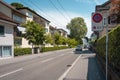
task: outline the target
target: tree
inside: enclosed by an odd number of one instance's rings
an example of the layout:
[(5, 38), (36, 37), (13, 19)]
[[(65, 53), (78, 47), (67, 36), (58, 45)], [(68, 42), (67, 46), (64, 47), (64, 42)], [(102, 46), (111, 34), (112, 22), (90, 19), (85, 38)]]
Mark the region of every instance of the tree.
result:
[(12, 5), (12, 6), (16, 8), (23, 8), (24, 7), (23, 4), (15, 2), (10, 4)]
[(68, 23), (67, 28), (69, 31), (70, 29), (70, 38), (74, 38), (77, 42), (78, 40), (79, 45), (80, 44), (82, 43), (82, 39), (81, 38), (85, 37), (85, 36), (87, 32), (87, 28), (83, 18), (79, 17), (75, 17), (77, 18), (72, 19), (70, 23)]
[(62, 44), (62, 45), (66, 45), (68, 42), (68, 38), (61, 36)]
[(73, 46), (75, 46), (79, 43), (74, 39), (70, 39), (69, 37), (68, 41), (68, 45), (72, 47)]
[(110, 15), (114, 18), (114, 22), (120, 23), (120, 0), (111, 0), (111, 4), (112, 4), (110, 11)]
[(45, 43), (48, 43), (53, 44), (53, 39), (51, 35), (50, 34), (46, 34), (45, 37)]
[(58, 45), (62, 43), (62, 39), (60, 34), (57, 32), (55, 32), (54, 37), (54, 42), (57, 46)]
[(45, 39), (44, 34), (45, 34), (45, 30), (43, 26), (42, 28), (42, 26), (38, 24), (33, 21), (32, 22), (28, 21), (27, 24), (22, 25), (25, 27), (26, 27), (26, 32), (24, 37), (28, 40), (31, 45), (32, 42), (32, 45), (36, 46), (34, 47), (39, 47), (39, 45), (42, 45)]

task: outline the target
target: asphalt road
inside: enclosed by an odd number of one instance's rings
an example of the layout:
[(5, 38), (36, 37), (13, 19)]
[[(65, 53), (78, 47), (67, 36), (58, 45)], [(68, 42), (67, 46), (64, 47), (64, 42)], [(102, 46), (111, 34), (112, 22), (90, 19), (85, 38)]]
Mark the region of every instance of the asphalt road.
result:
[(77, 58), (80, 54), (74, 54), (73, 49), (66, 49), (68, 50), (63, 50), (54, 52), (51, 54), (44, 56), (40, 56), (33, 58), (29, 59), (25, 59), (25, 60), (12, 63), (1, 65), (0, 66), (0, 80), (58, 80), (58, 79), (70, 66), (68, 65), (71, 65)]
[(61, 80), (65, 79), (63, 80), (105, 80), (105, 76), (102, 71), (102, 68), (100, 67), (96, 58), (96, 54), (91, 52), (92, 51), (90, 51), (86, 49), (84, 49), (81, 53), (81, 54), (78, 58), (77, 62), (76, 63), (66, 75), (66, 76), (62, 78), (64, 79), (61, 79)]

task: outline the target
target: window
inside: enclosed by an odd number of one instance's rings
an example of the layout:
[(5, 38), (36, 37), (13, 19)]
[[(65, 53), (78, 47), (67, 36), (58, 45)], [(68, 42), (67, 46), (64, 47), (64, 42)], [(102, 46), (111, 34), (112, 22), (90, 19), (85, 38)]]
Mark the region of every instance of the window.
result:
[(13, 15), (13, 19), (19, 22), (24, 22), (25, 20), (23, 18), (16, 15)]
[(48, 32), (48, 29), (46, 27), (46, 32)]
[(28, 16), (29, 18), (33, 18), (33, 16), (31, 12), (28, 12)]
[(108, 23), (108, 19), (107, 18), (103, 18), (103, 24), (105, 27)]
[(12, 52), (12, 47), (10, 46), (0, 46), (0, 57), (7, 57), (11, 56)]
[(11, 46), (3, 46), (2, 56), (7, 57), (7, 56), (11, 56)]
[(14, 41), (14, 45), (16, 46), (17, 44), (18, 46), (22, 45), (22, 38), (18, 38), (16, 37)]
[(0, 36), (3, 35), (4, 35), (4, 26), (1, 26), (0, 24)]

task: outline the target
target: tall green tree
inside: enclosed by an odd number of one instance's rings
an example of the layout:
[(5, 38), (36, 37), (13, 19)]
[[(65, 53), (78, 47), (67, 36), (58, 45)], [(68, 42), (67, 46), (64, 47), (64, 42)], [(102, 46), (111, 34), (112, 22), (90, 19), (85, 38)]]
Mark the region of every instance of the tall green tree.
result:
[(23, 4), (16, 2), (11, 3), (12, 6), (16, 8), (23, 8), (25, 6)]
[(73, 47), (77, 45), (79, 43), (74, 39), (72, 39), (68, 38), (68, 45), (72, 47), (73, 45)]
[(55, 32), (54, 37), (54, 42), (57, 46), (58, 45), (62, 44), (62, 40), (61, 35), (57, 32)]
[(53, 39), (51, 35), (50, 34), (46, 34), (45, 37), (45, 43), (48, 43), (53, 44)]
[(77, 40), (80, 45), (82, 42), (82, 38), (84, 38), (87, 32), (87, 28), (83, 18), (79, 17), (75, 17), (77, 18), (72, 19), (70, 23), (67, 24), (67, 29), (70, 30), (70, 38), (73, 38)]
[(39, 45), (42, 45), (45, 40), (45, 35), (44, 37), (45, 31), (44, 27), (42, 27), (42, 26), (38, 24), (33, 21), (32, 22), (28, 21), (27, 24), (22, 25), (26, 28), (26, 32), (24, 37), (30, 42), (28, 43), (33, 43), (31, 44), (37, 47), (39, 47)]
[(66, 45), (68, 42), (68, 38), (61, 36), (62, 44), (62, 45)]

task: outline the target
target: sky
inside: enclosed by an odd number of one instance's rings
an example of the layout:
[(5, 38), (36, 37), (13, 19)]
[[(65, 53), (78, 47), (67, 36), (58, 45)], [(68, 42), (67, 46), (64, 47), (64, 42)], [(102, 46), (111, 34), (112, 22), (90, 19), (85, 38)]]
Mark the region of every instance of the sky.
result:
[(66, 27), (66, 26), (71, 20), (72, 19), (76, 17), (80, 17), (84, 18), (88, 31), (86, 36), (89, 37), (90, 37), (91, 33), (92, 33), (91, 28), (91, 13), (94, 12), (95, 12), (95, 7), (96, 5), (100, 5), (109, 0), (3, 0), (8, 3), (9, 3), (9, 4), (13, 2), (17, 2), (21, 3), (25, 6), (30, 8), (35, 11), (42, 16), (50, 21), (50, 25), (51, 25), (55, 27), (65, 29), (69, 34), (69, 32)]

